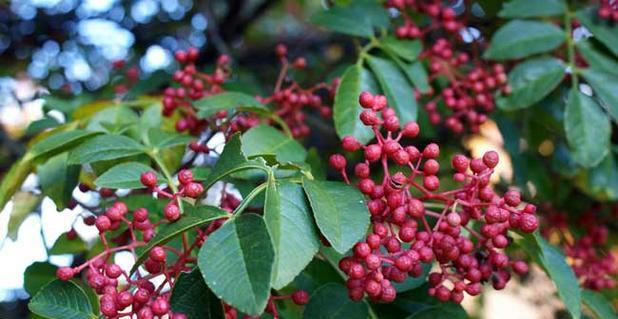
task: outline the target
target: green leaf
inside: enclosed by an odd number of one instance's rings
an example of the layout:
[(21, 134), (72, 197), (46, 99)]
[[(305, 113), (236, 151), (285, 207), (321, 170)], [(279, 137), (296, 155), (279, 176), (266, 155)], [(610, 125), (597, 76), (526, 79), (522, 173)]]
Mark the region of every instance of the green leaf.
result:
[(432, 89), (429, 82), (427, 73), (424, 67), (422, 62), (418, 61), (410, 64), (404, 65), (403, 69), (406, 76), (412, 83), (417, 90), (422, 93), (428, 93)]
[(607, 108), (609, 114), (613, 117), (614, 121), (618, 122), (618, 75), (614, 75), (600, 70), (592, 69), (586, 69), (581, 73), (593, 89), (595, 94), (599, 96)]
[(326, 179), (326, 169), (324, 164), (316, 148), (314, 147), (308, 150), (306, 162), (310, 165), (311, 173), (315, 179), (323, 180)]
[(540, 57), (529, 59), (516, 65), (514, 69), (509, 74), (509, 80), (508, 82), (512, 89), (512, 93), (498, 99), (497, 104), (500, 109), (507, 110), (512, 110), (526, 108), (540, 101), (557, 87), (565, 76), (565, 64), (559, 59), (551, 57)]
[(371, 37), (374, 32), (371, 20), (366, 18), (362, 19), (359, 19), (359, 12), (349, 7), (340, 7), (336, 6), (326, 10), (320, 11), (311, 16), (309, 20), (311, 23), (334, 31), (354, 36), (367, 37)]
[[(100, 176), (93, 183), (99, 187), (103, 187), (117, 189), (121, 188), (128, 189), (135, 189), (144, 188), (144, 186), (140, 180), (141, 174), (148, 171), (154, 171), (152, 167), (138, 162), (125, 162), (117, 165), (108, 170)], [(159, 181), (164, 179), (164, 177), (157, 173)]]
[(372, 307), (377, 313), (379, 318), (405, 318), (409, 319), (414, 318), (429, 318), (434, 319), (438, 318), (451, 319), (461, 319), (470, 318), (462, 307), (458, 304), (451, 302), (443, 302), (439, 301), (435, 298), (428, 295), (429, 283), (424, 283), (423, 285), (408, 291), (399, 293), (396, 300), (393, 303), (380, 305), (381, 304), (373, 304)]
[(305, 307), (303, 315), (304, 319), (324, 318), (335, 319), (347, 319), (351, 318), (358, 319), (369, 318), (369, 310), (367, 304), (363, 302), (356, 302), (351, 300), (348, 296), (348, 291), (342, 284), (330, 283), (319, 287), (311, 296), (309, 302)]
[(411, 62), (416, 60), (418, 56), (422, 50), (422, 45), (420, 41), (416, 40), (399, 39), (393, 36), (388, 36), (381, 40), (380, 45), (386, 49), (397, 55), (401, 58)]
[(162, 130), (158, 128), (151, 128), (148, 132), (148, 145), (149, 145), (157, 149), (164, 149), (173, 147), (181, 145), (186, 145), (196, 138), (188, 135), (184, 135)]
[(105, 135), (100, 135), (85, 142), (70, 152), (68, 162), (71, 164), (81, 164), (93, 162), (123, 158), (143, 153), (144, 151), (144, 147), (133, 139), (120, 135), (115, 135), (107, 134)]
[(582, 299), (585, 305), (600, 319), (617, 319), (618, 315), (610, 302), (600, 293), (585, 289), (582, 292)]
[(415, 277), (409, 276), (405, 281), (401, 283), (393, 282), (393, 285), (396, 289), (398, 293), (407, 291), (418, 288), (422, 285), (427, 282), (427, 277), (431, 269), (431, 264), (422, 263), (423, 272), (421, 276)]
[(334, 112), (333, 116), (335, 128), (339, 137), (342, 138), (346, 136), (354, 136), (360, 143), (365, 144), (373, 138), (373, 134), (371, 128), (364, 125), (359, 118), (360, 114), (363, 110), (358, 101), (361, 92), (365, 91), (377, 93), (377, 85), (371, 73), (362, 67), (362, 65), (357, 64), (348, 67), (342, 77), (335, 96), (334, 103)]
[(438, 305), (430, 306), (406, 318), (407, 319), (456, 319), (458, 318), (463, 319), (468, 317), (464, 309), (459, 305), (449, 303), (444, 305)]
[(75, 146), (86, 139), (100, 133), (97, 132), (87, 131), (76, 129), (70, 131), (57, 133), (46, 138), (38, 142), (32, 146), (29, 152), (33, 158), (38, 158), (42, 157), (47, 158), (68, 150)]
[(41, 132), (47, 129), (53, 128), (58, 126), (61, 124), (54, 118), (45, 116), (41, 119), (31, 122), (26, 129), (26, 130), (23, 135), (30, 136), (31, 136)]
[(354, 187), (339, 182), (319, 181), (303, 179), (303, 187), (311, 205), (316, 222), (321, 232), (336, 251), (340, 253), (345, 253), (358, 241), (365, 235), (369, 222), (369, 213), (362, 194)]
[(162, 245), (185, 232), (209, 222), (220, 218), (230, 216), (227, 212), (217, 207), (204, 205), (200, 206), (192, 206), (188, 204), (184, 204), (184, 214), (175, 222), (167, 224), (161, 225), (153, 238), (149, 241), (147, 245), (137, 251), (138, 258), (131, 271), (132, 274), (147, 257), (150, 250), (156, 246)]
[(214, 95), (203, 98), (194, 102), (194, 106), (198, 109), (198, 116), (202, 118), (212, 115), (221, 110), (232, 110), (236, 109), (239, 111), (251, 111), (261, 113), (269, 112), (268, 108), (261, 103), (253, 96), (239, 92), (224, 92), (219, 94)]
[(72, 192), (77, 185), (79, 180), (80, 167), (77, 165), (70, 165), (67, 163), (68, 159), (68, 153), (62, 153), (51, 158), (45, 163), (38, 166), (37, 173), (43, 194), (51, 198), (59, 211), (65, 209), (71, 200), (72, 198)]
[(581, 23), (593, 34), (594, 38), (598, 40), (606, 46), (614, 55), (618, 57), (618, 25), (608, 23), (607, 21), (598, 18), (597, 12), (595, 7), (591, 7), (580, 10), (576, 14), (576, 16)]
[(566, 6), (562, 0), (546, 0), (542, 1), (532, 0), (515, 0), (504, 3), (501, 10), (498, 15), (503, 18), (527, 18), (542, 17), (562, 15), (566, 12)]
[(172, 311), (176, 313), (181, 313), (187, 316), (188, 319), (217, 319), (224, 318), (223, 308), (221, 303), (207, 286), (204, 281), (199, 269), (195, 268), (190, 272), (182, 272), (173, 286), (170, 298), (170, 306)]
[(233, 173), (245, 170), (254, 169), (258, 169), (266, 172), (270, 169), (261, 161), (257, 160), (248, 160), (243, 153), (241, 149), (242, 147), (240, 134), (234, 134), (226, 144), (222, 153), (207, 179), (203, 182), (205, 190), (207, 190), (216, 182)]
[(369, 65), (379, 82), (382, 90), (388, 99), (389, 106), (393, 108), (396, 112), (402, 125), (412, 121), (416, 121), (417, 115), (417, 104), (413, 92), (408, 83), (404, 75), (399, 69), (395, 63), (387, 59), (370, 56), (366, 59)]
[(243, 312), (253, 316), (261, 314), (267, 303), (270, 293), (270, 283), (274, 259), (274, 250), (264, 221), (260, 216), (253, 214), (243, 214), (228, 222), (211, 234), (200, 250), (198, 256), (198, 265), (207, 284), (216, 295), (227, 303)]
[(609, 149), (611, 129), (609, 118), (603, 112), (593, 99), (575, 89), (570, 92), (565, 112), (564, 124), (567, 139), (572, 150), (575, 161), (582, 166), (587, 167), (593, 167), (600, 163), (607, 154)]
[(66, 281), (54, 280), (42, 288), (30, 301), (28, 305), (31, 312), (43, 317), (53, 319), (95, 319), (99, 317), (93, 313), (92, 306), (89, 301), (87, 296), (83, 289), (71, 281)]
[(88, 250), (88, 246), (86, 244), (82, 239), (78, 237), (73, 239), (68, 239), (66, 234), (62, 234), (56, 241), (52, 247), (49, 251), (49, 255), (75, 254), (84, 252)]
[(24, 276), (24, 288), (29, 295), (33, 296), (44, 286), (48, 283), (56, 279), (56, 272), (58, 267), (47, 262), (34, 262), (25, 269)]
[(7, 228), (7, 235), (10, 239), (14, 241), (17, 239), (18, 233), (20, 227), (23, 222), (32, 211), (38, 206), (42, 199), (42, 197), (29, 192), (17, 192), (13, 198), (13, 205), (9, 221)]
[(584, 58), (589, 65), (594, 69), (602, 70), (604, 72), (610, 73), (618, 76), (618, 62), (614, 58), (607, 55), (595, 49), (592, 44), (590, 40), (581, 40), (576, 43), (576, 47), (578, 51)]
[(600, 164), (587, 170), (583, 170), (575, 179), (575, 185), (582, 191), (592, 197), (600, 201), (614, 200), (618, 200), (618, 161), (615, 155), (610, 154), (603, 159)]
[(548, 22), (543, 22), (523, 20), (511, 20), (495, 32), (491, 40), (491, 44), (485, 54), (485, 58), (496, 60), (518, 59), (535, 54), (549, 51), (554, 49), (561, 45), (565, 39), (565, 34), (563, 30), (556, 26)]
[(558, 294), (564, 303), (567, 310), (574, 319), (579, 319), (581, 315), (581, 292), (576, 278), (571, 267), (566, 262), (565, 256), (555, 247), (551, 245), (536, 232), (532, 235), (524, 235), (520, 243), (521, 247), (530, 255), (538, 261), (557, 288)]
[(23, 157), (16, 163), (12, 165), (10, 169), (2, 179), (0, 186), (0, 214), (2, 211), (6, 204), (22, 184), (32, 169), (32, 158), (28, 152), (24, 157)]
[(286, 182), (276, 183), (274, 178), (270, 178), (266, 192), (264, 210), (264, 218), (271, 238), (273, 242), (275, 253), (275, 261), (273, 269), (272, 285), (274, 289), (281, 289), (294, 279), (309, 263), (319, 248), (319, 242), (305, 197), (301, 186)]
[(241, 136), (241, 149), (245, 156), (257, 156), (267, 154), (274, 154), (279, 162), (302, 162), (305, 160), (307, 153), (303, 146), (299, 142), (292, 138), (285, 135), (271, 126), (265, 125), (260, 125), (250, 129)]

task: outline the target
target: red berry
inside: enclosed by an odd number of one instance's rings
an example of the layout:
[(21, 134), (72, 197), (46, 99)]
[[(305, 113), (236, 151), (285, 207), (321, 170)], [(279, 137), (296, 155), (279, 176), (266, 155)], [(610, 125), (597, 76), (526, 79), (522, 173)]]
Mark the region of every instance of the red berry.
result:
[(173, 221), (177, 220), (180, 216), (180, 210), (176, 203), (172, 201), (164, 207), (164, 216), (167, 220), (172, 221)]
[(166, 253), (164, 249), (162, 247), (156, 246), (149, 252), (149, 256), (153, 261), (160, 262), (165, 262), (166, 257)]
[(401, 133), (405, 137), (412, 138), (416, 137), (419, 133), (420, 129), (419, 125), (415, 122), (408, 122), (404, 127)]
[(499, 161), (499, 156), (497, 152), (493, 151), (489, 151), (484, 154), (482, 159), (485, 165), (490, 168), (495, 168)]
[(149, 188), (154, 188), (157, 184), (157, 177), (155, 173), (151, 171), (148, 171), (141, 174), (140, 179), (141, 183), (145, 186)]
[(103, 215), (98, 217), (97, 218), (95, 224), (99, 232), (104, 232), (110, 229), (111, 227), (112, 222), (111, 221), (107, 216)]
[(307, 292), (303, 290), (298, 290), (292, 294), (292, 299), (295, 304), (299, 305), (303, 305), (307, 304), (309, 300), (309, 296)]
[(429, 144), (428, 144), (423, 151), (423, 156), (427, 158), (435, 158), (439, 156), (439, 147), (437, 144), (433, 143)]
[(330, 166), (334, 169), (338, 171), (344, 170), (346, 166), (346, 160), (344, 156), (339, 154), (334, 154), (330, 156), (329, 161)]
[(359, 102), (361, 106), (361, 107), (371, 109), (369, 108), (373, 108), (375, 102), (374, 97), (371, 93), (367, 92), (362, 92), (359, 97)]
[(136, 222), (143, 222), (147, 220), (148, 218), (148, 210), (147, 210), (144, 208), (137, 208), (133, 213), (133, 220)]
[(184, 170), (179, 171), (178, 176), (178, 180), (180, 184), (186, 185), (192, 182), (193, 182), (193, 174), (190, 170), (186, 169), (182, 169)]
[(186, 195), (191, 198), (197, 198), (202, 194), (204, 190), (202, 184), (200, 183), (196, 183), (192, 182), (188, 184), (187, 184), (184, 189)]
[(381, 157), (382, 153), (382, 147), (376, 144), (372, 144), (370, 145), (369, 145), (365, 148), (364, 153), (366, 159), (371, 162), (377, 161)]
[(345, 136), (342, 141), (342, 147), (345, 151), (352, 152), (358, 150), (361, 146), (360, 142), (354, 137), (352, 136)]
[(70, 267), (61, 267), (56, 271), (56, 275), (60, 280), (67, 281), (73, 278), (74, 274), (75, 274), (73, 269)]

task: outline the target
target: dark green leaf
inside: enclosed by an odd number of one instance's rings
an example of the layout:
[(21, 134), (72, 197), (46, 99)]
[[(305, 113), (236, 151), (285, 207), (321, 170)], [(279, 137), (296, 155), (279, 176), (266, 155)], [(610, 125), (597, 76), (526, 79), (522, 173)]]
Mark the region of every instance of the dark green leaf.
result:
[(94, 319), (98, 318), (93, 312), (92, 307), (84, 290), (74, 283), (70, 281), (66, 281), (54, 280), (42, 288), (30, 301), (28, 305), (29, 309), (34, 313), (43, 317), (53, 319)]
[(598, 40), (602, 43), (618, 58), (618, 25), (614, 23), (608, 23), (608, 21), (598, 18), (596, 8), (588, 7), (577, 12), (576, 15), (579, 21), (593, 34), (594, 38)]
[(191, 272), (185, 272), (181, 273), (178, 279), (174, 284), (170, 298), (170, 305), (173, 312), (185, 314), (188, 319), (220, 319), (224, 318), (223, 308), (221, 303), (207, 286), (198, 268), (194, 268)]
[(587, 170), (583, 170), (575, 179), (575, 183), (579, 188), (581, 190), (590, 196), (600, 201), (614, 200), (618, 200), (618, 161), (615, 155), (610, 154), (603, 159), (600, 164)]
[(362, 194), (354, 187), (339, 182), (319, 181), (303, 179), (303, 187), (311, 205), (316, 222), (321, 232), (332, 246), (336, 250), (340, 253), (345, 253), (358, 241), (365, 235), (369, 222), (369, 213)]
[(13, 198), (13, 204), (7, 229), (7, 235), (10, 239), (14, 241), (17, 239), (18, 233), (20, 227), (23, 222), (32, 211), (38, 206), (42, 199), (42, 197), (29, 192), (17, 192)]
[(380, 45), (389, 50), (393, 53), (397, 55), (401, 58), (411, 62), (411, 61), (415, 61), (422, 50), (422, 45), (419, 40), (415, 40), (399, 39), (393, 36), (389, 36), (381, 40)]
[(114, 135), (108, 134), (95, 137), (83, 143), (78, 147), (72, 150), (69, 154), (69, 158), (68, 162), (71, 164), (81, 164), (99, 161), (117, 159), (139, 154), (143, 153), (144, 147), (133, 139), (120, 135)]
[(399, 293), (411, 290), (421, 286), (427, 281), (427, 277), (431, 269), (431, 264), (427, 264), (423, 263), (422, 265), (423, 269), (423, 273), (419, 277), (415, 277), (409, 276), (405, 281), (401, 283), (393, 282), (393, 285)]
[(363, 319), (369, 317), (368, 307), (366, 303), (352, 301), (348, 296), (347, 290), (342, 284), (330, 283), (319, 288), (311, 295), (309, 303), (305, 307), (303, 318), (306, 319), (323, 318), (334, 319), (348, 319), (352, 318), (357, 319)]
[(99, 133), (75, 129), (70, 131), (57, 133), (46, 138), (38, 142), (31, 147), (30, 152), (33, 158), (38, 158), (43, 157), (48, 158), (54, 155), (68, 150), (75, 146), (79, 143)]
[(57, 278), (56, 275), (56, 271), (58, 267), (47, 262), (35, 262), (27, 267), (24, 273), (24, 288), (30, 296), (34, 296), (43, 286)]
[(366, 91), (373, 93), (377, 93), (377, 86), (370, 72), (365, 69), (361, 65), (358, 64), (348, 67), (342, 77), (335, 96), (333, 117), (336, 131), (340, 138), (347, 136), (353, 136), (364, 145), (371, 140), (373, 136), (371, 128), (364, 125), (359, 119), (360, 114), (363, 110), (360, 106), (358, 100), (361, 92)]
[(582, 40), (575, 43), (579, 53), (583, 56), (587, 63), (594, 69), (602, 70), (604, 72), (611, 73), (618, 76), (618, 62), (614, 58), (607, 55), (595, 49), (592, 44), (590, 40)]
[(131, 272), (134, 272), (141, 263), (145, 260), (148, 255), (148, 253), (153, 247), (161, 245), (165, 243), (187, 231), (216, 219), (229, 216), (227, 212), (213, 206), (193, 206), (186, 204), (184, 207), (184, 214), (175, 222), (160, 226), (154, 237), (143, 248), (138, 250), (138, 258)]
[(57, 210), (64, 210), (72, 199), (72, 192), (78, 183), (80, 170), (81, 168), (77, 165), (68, 165), (68, 153), (62, 153), (51, 158), (45, 163), (37, 167), (37, 174), (39, 178), (39, 183), (41, 187), (43, 194), (51, 198), (56, 206)]
[(267, 303), (270, 293), (270, 283), (274, 259), (274, 250), (264, 221), (260, 216), (253, 214), (244, 214), (226, 223), (216, 231), (212, 233), (200, 250), (198, 257), (198, 265), (207, 284), (216, 295), (227, 303), (243, 312), (254, 316), (262, 313)]
[(234, 134), (226, 144), (224, 149), (220, 157), (208, 177), (203, 183), (206, 190), (210, 188), (214, 183), (233, 173), (239, 172), (244, 170), (257, 169), (267, 171), (270, 169), (261, 161), (257, 160), (247, 160), (241, 149), (242, 147), (240, 134)]
[(422, 62), (418, 61), (404, 66), (403, 70), (404, 70), (406, 76), (412, 83), (417, 90), (422, 93), (428, 93), (432, 89), (429, 83), (428, 76)]
[(194, 106), (198, 109), (198, 117), (207, 117), (214, 114), (218, 111), (223, 110), (232, 110), (260, 112), (261, 113), (268, 112), (268, 108), (261, 103), (253, 96), (239, 92), (226, 92), (206, 97), (194, 102)]
[(342, 33), (354, 36), (369, 37), (373, 35), (373, 27), (371, 19), (359, 19), (359, 12), (349, 7), (339, 7), (335, 6), (327, 10), (320, 11), (311, 16), (310, 22), (333, 31)]
[[(100, 176), (93, 183), (99, 187), (103, 187), (117, 189), (121, 188), (128, 189), (133, 189), (144, 188), (144, 186), (140, 180), (141, 174), (148, 171), (154, 171), (152, 167), (146, 165), (138, 162), (125, 162), (117, 165), (108, 170)], [(159, 174), (157, 174), (159, 180), (163, 180), (165, 178)]]
[(570, 146), (573, 151), (573, 156), (576, 162), (585, 167), (593, 167), (600, 163), (607, 154), (609, 149), (611, 129), (609, 119), (603, 112), (593, 99), (576, 90), (572, 90), (569, 95), (565, 113), (564, 123), (566, 136)]
[(549, 51), (556, 48), (562, 44), (566, 38), (563, 30), (556, 26), (548, 22), (544, 22), (521, 20), (511, 20), (495, 32), (491, 40), (491, 44), (485, 53), (485, 57), (490, 59), (497, 60), (517, 59), (529, 56), (535, 54)]
[(582, 299), (585, 305), (600, 319), (617, 319), (618, 315), (610, 302), (600, 293), (585, 289), (582, 292)]
[(613, 117), (614, 121), (618, 122), (618, 75), (614, 75), (597, 69), (585, 69), (582, 73), (587, 82), (592, 86), (594, 93), (600, 97), (607, 109), (609, 114)]
[(196, 138), (188, 135), (177, 134), (173, 132), (165, 131), (158, 128), (151, 128), (148, 132), (148, 145), (149, 145), (157, 149), (164, 149), (176, 146), (182, 145), (186, 145), (192, 141)]
[(369, 65), (379, 82), (382, 90), (388, 99), (388, 103), (396, 112), (402, 125), (409, 122), (417, 120), (417, 104), (413, 92), (404, 75), (399, 69), (395, 63), (387, 59), (370, 56), (366, 59)]
[(31, 122), (28, 126), (24, 134), (24, 135), (29, 136), (31, 136), (47, 129), (56, 127), (61, 124), (54, 118), (50, 117), (45, 117), (41, 119)]
[(305, 197), (301, 186), (287, 182), (277, 183), (272, 177), (268, 182), (266, 193), (264, 209), (264, 218), (271, 238), (273, 242), (275, 253), (275, 260), (273, 271), (272, 285), (274, 289), (281, 289), (294, 279), (309, 263), (319, 248), (319, 242)]
[(503, 18), (526, 18), (541, 17), (561, 15), (566, 11), (566, 6), (562, 0), (545, 0), (541, 1), (533, 0), (514, 0), (509, 2), (504, 3), (502, 9), (499, 13), (499, 16)]
[(322, 180), (326, 179), (326, 171), (325, 166), (316, 148), (312, 148), (308, 150), (306, 162), (310, 165), (312, 176), (317, 179)]
[(69, 239), (66, 234), (62, 234), (56, 241), (52, 247), (49, 251), (50, 255), (75, 254), (84, 252), (88, 250), (88, 246), (86, 244), (82, 239), (78, 237), (73, 239)]
[(290, 137), (285, 135), (271, 126), (263, 125), (251, 128), (241, 136), (241, 149), (245, 156), (255, 156), (267, 154), (274, 154), (279, 162), (303, 162), (306, 157), (306, 151), (302, 145), (297, 141)]
[(498, 107), (504, 110), (511, 110), (525, 108), (537, 103), (555, 89), (565, 76), (565, 64), (559, 59), (551, 57), (540, 57), (527, 60), (518, 64), (509, 74), (509, 80), (508, 82), (512, 89), (512, 93), (504, 97), (499, 98), (497, 102)]
[(525, 235), (523, 240), (520, 243), (521, 247), (525, 249), (527, 253), (537, 260), (557, 287), (558, 294), (564, 303), (568, 311), (574, 319), (579, 319), (581, 315), (581, 292), (576, 278), (571, 267), (566, 262), (565, 256), (555, 247), (550, 244), (537, 232), (532, 235)]

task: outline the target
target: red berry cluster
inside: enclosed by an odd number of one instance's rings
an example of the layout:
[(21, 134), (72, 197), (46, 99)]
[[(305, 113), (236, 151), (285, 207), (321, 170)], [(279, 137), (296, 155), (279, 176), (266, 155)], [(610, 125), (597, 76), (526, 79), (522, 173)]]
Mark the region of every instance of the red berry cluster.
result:
[[(551, 240), (557, 238), (561, 241), (562, 247), (571, 264), (575, 274), (580, 279), (582, 287), (594, 290), (613, 289), (616, 285), (616, 278), (618, 274), (618, 257), (607, 247), (609, 231), (606, 221), (601, 216), (599, 207), (594, 207), (580, 216), (576, 224), (583, 228), (584, 234), (576, 237), (569, 231), (567, 215), (554, 209), (548, 205), (546, 210), (550, 212), (542, 232), (545, 237)], [(617, 216), (618, 209), (614, 209)]]
[(618, 1), (614, 0), (600, 0), (600, 4), (599, 8), (597, 12), (599, 17), (606, 20), (611, 21), (618, 22)]
[[(386, 2), (386, 7), (397, 9), (403, 18), (404, 24), (396, 29), (395, 34), (401, 39), (420, 39), (424, 42), (432, 41), (433, 45), (429, 46), (421, 53), (420, 58), (428, 61), (430, 74), (428, 79), (437, 85), (438, 79), (446, 79), (449, 86), (442, 90), (442, 94), (436, 96), (432, 89), (426, 93), (425, 109), (428, 113), (430, 122), (435, 125), (442, 123), (451, 131), (458, 134), (464, 132), (467, 126), (472, 133), (478, 131), (479, 125), (487, 120), (486, 114), (495, 109), (494, 96), (498, 90), (507, 95), (511, 90), (507, 83), (507, 77), (501, 64), (487, 65), (477, 58), (478, 50), (478, 40), (474, 39), (473, 45), (474, 59), (474, 66), (470, 66), (471, 58), (469, 54), (454, 47), (463, 43), (460, 30), (466, 26), (465, 17), (457, 17), (455, 11), (450, 7), (444, 6), (440, 0), (423, 1), (407, 0), (390, 0)], [(412, 13), (416, 14), (420, 13), (429, 18), (431, 22), (419, 27), (413, 20)], [(448, 110), (444, 119), (438, 106), (440, 99)], [(417, 91), (417, 98), (421, 98), (422, 94)]]
[[(304, 88), (294, 81), (286, 81), (290, 67), (300, 71), (304, 70), (307, 65), (305, 58), (299, 57), (290, 62), (288, 58), (288, 49), (284, 44), (278, 44), (275, 50), (277, 56), (281, 64), (281, 70), (272, 95), (268, 97), (263, 97), (259, 98), (262, 103), (275, 103), (275, 114), (281, 117), (289, 127), (292, 135), (296, 138), (306, 137), (309, 133), (310, 129), (306, 122), (306, 114), (302, 111), (307, 108), (316, 109), (323, 118), (330, 118), (332, 115), (332, 108), (324, 102), (326, 96), (330, 101), (334, 96), (338, 83), (337, 79), (330, 84), (326, 83), (319, 83), (308, 88)], [(318, 91), (323, 91), (325, 96), (320, 95)]]
[(182, 69), (175, 72), (172, 77), (173, 81), (179, 84), (179, 87), (169, 87), (164, 90), (163, 105), (163, 114), (166, 116), (171, 116), (177, 108), (182, 116), (176, 123), (176, 128), (179, 132), (188, 131), (192, 134), (198, 134), (208, 125), (208, 121), (203, 119), (198, 119), (192, 104), (192, 101), (200, 99), (204, 97), (219, 93), (223, 91), (221, 86), (230, 75), (229, 64), (230, 60), (228, 56), (222, 55), (218, 58), (215, 69), (212, 74), (207, 74), (197, 70), (195, 63), (199, 55), (199, 51), (195, 48), (191, 48), (186, 51), (175, 51), (175, 57), (176, 61), (183, 66)]
[[(519, 192), (511, 190), (501, 197), (492, 190), (489, 181), (499, 160), (497, 152), (489, 151), (481, 158), (471, 160), (462, 154), (453, 156), (451, 163), (454, 170), (453, 179), (462, 186), (446, 191), (439, 191), (439, 145), (432, 143), (420, 150), (412, 145), (402, 145), (402, 140), (415, 138), (419, 133), (419, 126), (412, 122), (401, 127), (394, 111), (388, 107), (384, 96), (363, 92), (358, 100), (364, 109), (360, 116), (361, 121), (372, 128), (376, 138), (375, 143), (363, 146), (353, 136), (342, 139), (342, 148), (347, 152), (363, 151), (365, 160), (354, 166), (354, 174), (358, 179), (356, 186), (365, 195), (372, 222), (372, 230), (365, 240), (354, 245), (353, 255), (342, 259), (338, 265), (349, 277), (347, 283), (350, 299), (359, 300), (366, 294), (373, 300), (389, 302), (395, 300), (396, 292), (391, 282), (404, 282), (408, 276), (417, 277), (423, 273), (422, 263), (438, 262), (439, 271), (429, 274), (430, 294), (442, 301), (462, 302), (464, 291), (471, 295), (479, 295), (482, 283), (491, 281), (495, 289), (503, 289), (511, 276), (509, 269), (519, 274), (527, 273), (528, 266), (522, 261), (510, 260), (503, 250), (511, 243), (507, 230), (520, 230), (527, 233), (533, 232), (538, 226), (534, 205), (522, 203)], [(346, 182), (350, 183), (346, 170), (346, 157), (337, 153), (330, 158), (330, 165), (340, 172)], [(379, 170), (383, 177), (372, 177), (372, 170)]]
[(126, 67), (126, 60), (117, 60), (112, 63), (113, 70), (124, 70), (124, 77), (122, 83), (116, 83), (114, 86), (114, 91), (116, 95), (123, 95), (127, 93), (130, 87), (132, 87), (138, 81), (139, 77), (139, 70), (137, 66)]
[[(166, 198), (171, 201), (163, 208), (163, 219), (157, 220), (159, 214), (152, 214), (145, 208), (137, 208), (130, 214), (126, 205), (121, 201), (116, 201), (99, 216), (90, 215), (83, 218), (84, 224), (96, 227), (99, 231), (99, 238), (104, 247), (103, 252), (76, 267), (63, 267), (58, 269), (57, 277), (62, 280), (68, 280), (83, 272), (88, 284), (99, 295), (100, 311), (107, 318), (113, 319), (133, 317), (140, 319), (162, 318), (185, 319), (186, 315), (172, 312), (169, 303), (170, 292), (179, 273), (194, 269), (196, 262), (195, 253), (203, 244), (210, 234), (222, 226), (227, 217), (215, 220), (202, 227), (194, 228), (195, 236), (189, 236), (186, 232), (182, 236), (182, 248), (165, 245), (156, 246), (150, 250), (143, 264), (143, 271), (139, 271), (131, 276), (113, 261), (114, 254), (121, 251), (130, 251), (136, 259), (136, 249), (146, 245), (155, 235), (158, 226), (174, 222), (182, 218), (178, 202), (181, 197), (197, 199), (204, 193), (202, 184), (194, 180), (192, 171), (184, 169), (177, 173), (178, 184), (177, 191), (159, 187), (156, 173), (148, 171), (142, 174), (139, 181), (160, 198)], [(271, 296), (266, 310), (278, 318), (277, 310), (274, 301), (282, 299), (292, 299), (298, 306), (308, 303), (308, 294), (304, 291), (300, 290), (290, 295), (282, 296)], [(220, 204), (221, 208), (231, 213), (239, 206), (240, 200), (228, 192), (224, 186)], [(225, 304), (226, 319), (237, 319), (237, 310)], [(72, 228), (66, 235), (68, 239), (74, 239), (78, 235)], [(156, 285), (152, 282), (155, 277), (163, 278), (162, 282)], [(174, 258), (167, 258), (170, 253)], [(112, 193), (108, 197), (113, 195), (113, 190), (108, 190)]]

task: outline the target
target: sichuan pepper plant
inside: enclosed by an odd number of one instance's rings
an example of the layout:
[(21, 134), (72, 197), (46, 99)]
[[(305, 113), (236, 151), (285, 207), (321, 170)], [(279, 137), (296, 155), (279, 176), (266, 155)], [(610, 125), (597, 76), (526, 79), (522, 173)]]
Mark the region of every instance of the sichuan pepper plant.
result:
[[(118, 61), (112, 66), (124, 75), (111, 83), (113, 94), (75, 108), (53, 94), (46, 98), (45, 110), (63, 113), (66, 122), (38, 132), (22, 159), (5, 175), (0, 186), (0, 207), (12, 202), (11, 221), (19, 226), (19, 216), (36, 211), (43, 197), (50, 197), (58, 210), (70, 209), (79, 212), (71, 227), (48, 250), (48, 256), (72, 254), (74, 263), (60, 268), (48, 261), (33, 263), (25, 272), (30, 312), (44, 318), (430, 318), (469, 318), (461, 303), (490, 289), (501, 290), (511, 285), (526, 285), (529, 271), (544, 272), (556, 287), (556, 294), (570, 317), (616, 318), (612, 305), (618, 268), (613, 249), (618, 185), (614, 128), (618, 111), (618, 30), (615, 1), (515, 0), (511, 1), (361, 0), (335, 2), (311, 15), (307, 30), (325, 29), (345, 35), (332, 35), (356, 48), (337, 61), (332, 75), (307, 76), (319, 62), (299, 54), (293, 45), (272, 44), (272, 77), (261, 85), (259, 92), (239, 84), (241, 61), (233, 53), (207, 57), (215, 62), (206, 68), (196, 47), (174, 53), (177, 69), (162, 86), (143, 91), (148, 81), (130, 61)], [(506, 149), (473, 154), (461, 143), (473, 134), (482, 134), (496, 123)], [(31, 172), (39, 178), (34, 192), (21, 187)], [(496, 176), (510, 161), (514, 175), (511, 181)], [(79, 229), (86, 227), (97, 234), (93, 240), (85, 241)], [(130, 258), (130, 267), (119, 261)]]

